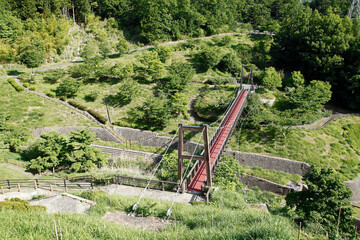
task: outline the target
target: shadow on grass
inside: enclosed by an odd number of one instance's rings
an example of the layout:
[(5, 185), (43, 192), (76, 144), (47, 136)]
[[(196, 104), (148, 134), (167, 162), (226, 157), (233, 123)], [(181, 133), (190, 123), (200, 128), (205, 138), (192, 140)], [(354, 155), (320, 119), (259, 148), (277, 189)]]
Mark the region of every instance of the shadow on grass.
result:
[(8, 72), (7, 70), (7, 75), (13, 76), (18, 75), (20, 75), (26, 72), (21, 72), (17, 70), (9, 70)]

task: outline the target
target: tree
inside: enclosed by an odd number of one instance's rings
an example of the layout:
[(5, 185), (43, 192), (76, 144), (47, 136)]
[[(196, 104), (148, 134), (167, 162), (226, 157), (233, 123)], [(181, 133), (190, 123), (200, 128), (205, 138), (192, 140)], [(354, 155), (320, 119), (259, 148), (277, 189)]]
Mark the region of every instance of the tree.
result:
[(189, 118), (189, 116), (187, 112), (187, 106), (189, 103), (189, 101), (187, 95), (184, 93), (177, 92), (172, 95), (170, 99), (170, 101), (169, 99), (171, 113), (177, 116), (181, 114), (187, 119)]
[(55, 91), (57, 96), (63, 96), (71, 98), (75, 96), (76, 96), (77, 93), (80, 87), (81, 83), (80, 81), (72, 78), (65, 78), (56, 89)]
[(120, 38), (116, 46), (116, 48), (118, 51), (120, 55), (122, 55), (129, 51), (129, 44), (126, 40), (125, 38)]
[(136, 97), (140, 92), (140, 88), (139, 84), (135, 81), (131, 79), (125, 79), (121, 84), (119, 87), (119, 91), (115, 98), (118, 102), (119, 101), (121, 105), (130, 104), (134, 97)]
[(339, 231), (345, 233), (353, 233), (354, 226), (352, 223), (353, 219), (352, 214), (353, 214), (351, 205), (348, 199), (351, 197), (352, 193), (350, 189), (346, 187), (344, 181), (340, 180), (332, 169), (322, 169), (312, 166), (310, 172), (305, 175), (303, 179), (307, 185), (308, 189), (307, 191), (289, 193), (286, 197), (286, 204), (291, 207), (296, 206), (295, 212), (298, 213), (301, 219), (307, 221), (314, 222), (316, 221), (320, 223), (334, 235), (335, 235), (337, 226), (339, 223)]
[(290, 93), (290, 98), (289, 100), (292, 108), (298, 109), (300, 112), (312, 111), (312, 112), (321, 110), (326, 102), (328, 102), (331, 98), (332, 93), (330, 89), (331, 85), (327, 82), (312, 80), (309, 85), (305, 87), (300, 85), (296, 90)]
[(171, 118), (170, 110), (168, 104), (164, 99), (152, 98), (148, 98), (141, 106), (133, 108), (129, 111), (129, 114), (136, 123), (145, 128), (150, 129), (163, 129), (167, 125)]
[(99, 46), (100, 53), (104, 58), (105, 60), (110, 53), (111, 53), (112, 49), (111, 45), (108, 41), (104, 41), (100, 43)]
[(87, 59), (89, 59), (93, 57), (98, 53), (98, 49), (97, 44), (95, 41), (88, 41), (85, 46), (81, 49), (80, 54), (81, 57)]
[(166, 46), (159, 46), (154, 49), (154, 51), (156, 51), (162, 63), (165, 63), (167, 59), (168, 60), (171, 57), (172, 53), (172, 51), (170, 47)]
[(270, 68), (266, 68), (262, 75), (262, 85), (270, 89), (274, 89), (282, 86), (282, 78), (280, 73), (278, 73), (274, 67), (268, 67)]
[(36, 146), (36, 150), (38, 157), (35, 159), (31, 160), (31, 164), (29, 166), (30, 169), (37, 170), (40, 174), (42, 170), (48, 169), (52, 169), (52, 172), (55, 173), (55, 169), (59, 166), (62, 161), (65, 154), (65, 149), (67, 144), (67, 140), (59, 133), (55, 131), (50, 131), (52, 132), (42, 134)]
[(145, 52), (144, 54), (140, 56), (139, 60), (141, 64), (138, 68), (139, 73), (141, 78), (149, 82), (151, 82), (162, 77), (164, 73), (165, 69), (163, 64), (159, 58), (158, 57), (157, 53), (151, 52)]
[(286, 81), (285, 85), (288, 87), (293, 87), (297, 88), (304, 85), (305, 81), (304, 77), (301, 73), (300, 71), (294, 71), (291, 73), (291, 77)]
[(50, 169), (54, 172), (61, 169), (74, 171), (75, 172), (83, 172), (95, 167), (99, 167), (108, 163), (103, 153), (98, 149), (90, 146), (93, 142), (96, 135), (89, 130), (85, 129), (81, 129), (81, 130), (70, 132), (70, 137), (66, 138), (59, 133), (54, 131), (49, 133), (42, 134), (40, 138), (27, 152), (27, 156), (31, 158), (29, 168), (35, 170), (40, 173), (45, 170)]
[(125, 63), (120, 62), (118, 63), (116, 63), (110, 70), (113, 76), (113, 77), (121, 79), (129, 78), (134, 74), (133, 63), (123, 64)]
[(215, 67), (220, 61), (222, 59), (222, 55), (221, 50), (219, 47), (204, 47), (202, 50), (195, 55), (194, 60), (199, 66), (202, 70), (206, 71), (211, 68)]
[(66, 160), (65, 161), (70, 168), (71, 171), (76, 172), (84, 172), (96, 167), (100, 167), (104, 165), (108, 162), (100, 149), (90, 146), (94, 141), (95, 137), (95, 133), (91, 132), (92, 131), (85, 129), (80, 130), (71, 132), (67, 148)]
[(240, 73), (241, 69), (241, 61), (236, 55), (234, 52), (230, 52), (223, 57), (217, 65), (217, 68), (221, 71), (230, 73), (234, 76)]
[(170, 75), (168, 80), (165, 84), (165, 91), (167, 91), (171, 93), (178, 92), (185, 90), (195, 74), (195, 70), (189, 63), (185, 62), (174, 62), (169, 66), (168, 70)]
[(34, 68), (40, 66), (41, 62), (42, 64), (45, 58), (45, 50), (44, 46), (41, 42), (37, 42), (27, 46), (22, 50), (22, 54), (20, 56), (21, 61), (29, 68)]

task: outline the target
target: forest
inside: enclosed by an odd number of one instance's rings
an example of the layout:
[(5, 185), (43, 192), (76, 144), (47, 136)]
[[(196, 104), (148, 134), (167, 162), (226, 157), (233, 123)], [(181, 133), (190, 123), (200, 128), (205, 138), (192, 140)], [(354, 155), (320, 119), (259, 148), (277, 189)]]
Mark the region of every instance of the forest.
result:
[[(289, 159), (312, 165), (309, 172), (303, 175), (255, 166), (242, 165), (232, 156), (224, 156), (217, 167), (214, 183), (220, 190), (212, 193), (210, 204), (205, 206), (195, 201), (194, 205), (176, 205), (175, 214), (171, 219), (176, 224), (159, 232), (143, 231), (108, 224), (104, 230), (98, 220), (107, 211), (128, 211), (136, 199), (111, 195), (99, 191), (83, 192), (76, 195), (98, 202), (85, 216), (59, 214), (65, 229), (64, 236), (76, 236), (80, 239), (111, 239), (129, 232), (139, 238), (173, 239), (180, 230), (187, 233), (181, 239), (194, 239), (200, 235), (211, 238), (258, 239), (293, 239), (297, 237), (299, 226), (303, 239), (357, 239), (353, 216), (359, 217), (358, 201), (349, 202), (352, 192), (344, 182), (356, 180), (360, 172), (360, 121), (358, 115), (360, 108), (360, 19), (349, 15), (352, 0), (175, 0), (0, 0), (0, 179), (29, 177), (66, 179), (91, 175), (100, 178), (118, 175), (177, 182), (178, 150), (165, 151), (164, 146), (146, 145), (147, 137), (130, 141), (118, 133), (116, 129), (135, 129), (141, 133), (151, 132), (157, 138), (171, 138), (176, 132), (180, 123), (192, 126), (208, 124), (212, 135), (219, 124), (238, 90), (242, 74), (251, 74), (257, 89), (247, 99), (243, 114), (227, 146), (228, 150)], [(32, 228), (32, 216), (40, 219), (37, 226), (52, 220), (41, 208), (33, 210), (26, 202), (8, 200), (0, 203), (0, 220), (14, 222), (9, 230), (0, 226), (0, 238), (24, 239), (28, 231), (37, 239), (52, 239), (52, 231), (41, 228)], [(283, 186), (300, 182), (307, 186), (307, 191), (289, 193), (286, 197), (254, 188), (249, 189), (239, 181), (239, 175), (248, 175), (261, 178)], [(106, 147), (164, 155), (159, 163), (146, 161), (142, 156), (133, 160), (117, 158), (100, 150)], [(147, 199), (136, 213), (153, 210), (153, 217), (164, 217), (169, 203)], [(250, 205), (264, 202), (270, 212), (265, 217)], [(94, 128), (109, 131), (115, 141), (100, 138)], [(196, 142), (201, 133), (185, 135), (186, 140)], [(12, 235), (17, 223), (24, 230)], [(86, 224), (93, 225), (95, 230), (85, 229)], [(20, 208), (19, 217), (11, 211)], [(190, 159), (183, 164), (195, 164)]]

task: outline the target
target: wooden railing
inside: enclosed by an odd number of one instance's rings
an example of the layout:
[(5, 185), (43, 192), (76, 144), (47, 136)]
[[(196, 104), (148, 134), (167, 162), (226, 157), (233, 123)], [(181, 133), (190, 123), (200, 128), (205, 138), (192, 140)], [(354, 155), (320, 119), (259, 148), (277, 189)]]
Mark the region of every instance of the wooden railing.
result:
[[(126, 176), (114, 175), (113, 177), (103, 178), (96, 178), (90, 175), (85, 176), (73, 177), (66, 179), (18, 179), (0, 180), (0, 193), (4, 194), (4, 193), (8, 191), (12, 191), (15, 189), (20, 192), (23, 189), (30, 189), (28, 188), (37, 189), (43, 189), (53, 191), (72, 191), (81, 190), (92, 189), (96, 186), (104, 186), (112, 184), (124, 185), (138, 187), (145, 187), (149, 183), (150, 179), (137, 178)], [(152, 180), (149, 185), (149, 189), (156, 189), (164, 191), (174, 191), (179, 187), (179, 183), (170, 181)]]

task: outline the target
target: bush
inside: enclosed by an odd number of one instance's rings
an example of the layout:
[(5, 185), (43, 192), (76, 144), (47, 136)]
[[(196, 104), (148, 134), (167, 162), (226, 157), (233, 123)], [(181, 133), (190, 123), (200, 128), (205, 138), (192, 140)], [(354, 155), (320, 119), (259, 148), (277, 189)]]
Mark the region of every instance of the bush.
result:
[(24, 211), (45, 211), (47, 207), (35, 205), (33, 206), (27, 201), (19, 199), (20, 198), (13, 198), (9, 200), (7, 199), (6, 198), (4, 202), (0, 202), (0, 210), (5, 209), (9, 210)]
[(101, 196), (106, 195), (106, 193), (105, 192), (100, 190), (95, 190), (97, 191), (85, 191), (80, 194), (80, 197), (93, 201), (95, 201)]
[(74, 97), (75, 97), (80, 87), (80, 81), (70, 78), (65, 78), (56, 89), (56, 95), (59, 96), (65, 96), (69, 98)]
[(56, 93), (52, 91), (48, 91), (46, 94), (46, 96), (53, 98), (55, 98), (56, 94)]
[(31, 86), (30, 85), (29, 90), (34, 91), (36, 91), (37, 87), (36, 89), (36, 86)]
[(25, 83), (22, 85), (26, 88), (28, 88), (29, 87), (29, 83)]
[(107, 118), (103, 116), (99, 113), (92, 109), (88, 109), (87, 112), (100, 122), (104, 124), (107, 122)]
[(81, 110), (86, 111), (88, 110), (88, 108), (80, 103), (79, 103), (74, 100), (69, 100), (68, 103), (72, 106)]
[(87, 101), (89, 101), (94, 102), (97, 98), (99, 95), (99, 93), (95, 91), (90, 92), (89, 94), (85, 95), (84, 99)]
[(66, 73), (65, 70), (61, 69), (55, 69), (57, 70), (52, 70), (46, 71), (45, 76), (42, 78), (47, 82), (53, 84), (54, 84), (60, 79), (65, 76)]
[(19, 91), (24, 91), (25, 88), (17, 83), (13, 78), (8, 78), (8, 82), (16, 89), (14, 90), (21, 92)]

